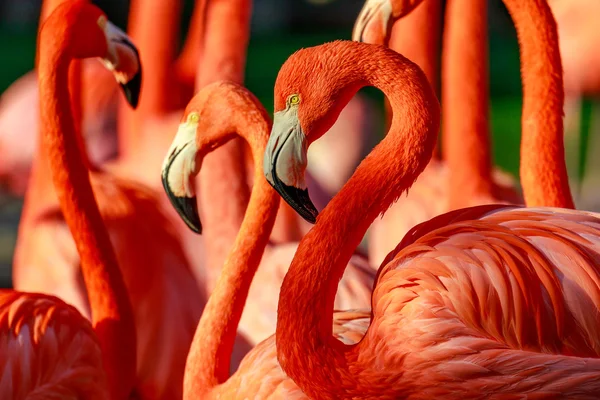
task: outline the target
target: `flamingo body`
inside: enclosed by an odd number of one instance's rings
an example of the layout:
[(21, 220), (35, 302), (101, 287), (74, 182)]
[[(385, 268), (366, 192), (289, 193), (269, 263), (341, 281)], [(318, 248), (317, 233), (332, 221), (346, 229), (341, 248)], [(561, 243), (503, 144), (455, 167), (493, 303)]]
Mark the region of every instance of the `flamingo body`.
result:
[[(453, 209), (449, 204), (450, 194), (449, 169), (447, 163), (433, 158), (423, 172), (415, 182), (406, 196), (401, 196), (373, 225), (370, 231), (369, 244), (369, 258), (372, 266), (379, 266), (392, 248), (415, 226), (430, 219)], [(465, 202), (466, 207), (493, 203), (516, 204), (522, 203), (522, 199), (516, 190), (513, 178), (502, 170), (495, 168), (492, 172), (492, 196), (484, 194), (472, 198)]]
[(600, 267), (597, 256), (600, 245), (600, 214), (552, 208), (522, 208), (492, 205), (463, 209), (442, 215), (414, 228), (389, 256), (389, 262), (381, 269), (373, 297), (373, 321), (361, 347), (373, 349), (382, 371), (390, 371), (388, 379), (396, 382), (386, 393), (397, 393), (412, 399), (430, 398), (436, 396), (453, 399), (466, 398), (505, 398), (510, 395), (545, 394), (554, 398), (591, 398), (600, 394), (599, 361), (600, 344), (596, 316), (600, 307)]
[(41, 397), (47, 398), (105, 400), (109, 399), (99, 343), (91, 324), (77, 312), (75, 308), (55, 297), (32, 293), (25, 293), (1, 289), (0, 294), (0, 368), (0, 392), (5, 399), (22, 400)]
[[(259, 343), (271, 336), (275, 329), (277, 318), (277, 309), (276, 304), (281, 284), (298, 247), (298, 243), (289, 243), (267, 247), (252, 283), (238, 329), (253, 343)], [(362, 256), (354, 254), (349, 262), (339, 286), (334, 305), (336, 310), (366, 309), (370, 308), (371, 292), (374, 281), (374, 270), (368, 260)]]
[[(300, 400), (309, 399), (285, 373), (281, 368), (276, 357), (276, 337), (272, 335), (265, 340), (256, 345), (244, 358), (239, 367), (238, 371), (229, 378), (226, 384), (214, 388), (207, 398), (224, 399), (263, 399), (268, 400), (281, 399)], [(354, 344), (362, 339), (367, 329), (370, 318), (370, 311), (356, 310), (335, 312), (333, 322), (333, 334), (335, 338), (349, 345)]]
[[(108, 232), (132, 303), (136, 325), (138, 347), (137, 374), (140, 384), (137, 389), (140, 394), (160, 398), (180, 397), (185, 361), (197, 322), (201, 314), (205, 299), (198, 286), (190, 269), (182, 247), (170, 223), (162, 213), (158, 212), (159, 204), (153, 193), (142, 185), (101, 172), (90, 174), (95, 197)], [(25, 229), (26, 234), (19, 237), (15, 255), (14, 284), (19, 290), (39, 292), (54, 295), (73, 305), (87, 318), (91, 318), (89, 302), (81, 273), (79, 257), (73, 239), (57, 204), (45, 209), (33, 222), (34, 229)]]

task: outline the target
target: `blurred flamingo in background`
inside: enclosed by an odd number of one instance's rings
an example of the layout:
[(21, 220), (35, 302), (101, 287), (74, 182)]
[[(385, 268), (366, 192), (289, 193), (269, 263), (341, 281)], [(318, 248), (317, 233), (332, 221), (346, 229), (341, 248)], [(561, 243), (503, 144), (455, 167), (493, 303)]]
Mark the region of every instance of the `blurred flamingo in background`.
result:
[[(600, 169), (600, 164), (596, 155), (600, 146), (599, 124), (600, 118), (597, 104), (593, 101), (589, 135), (584, 147), (586, 151), (585, 161), (582, 166), (579, 159), (582, 97), (586, 96), (597, 98), (600, 91), (600, 71), (593, 67), (600, 63), (600, 56), (597, 49), (600, 44), (600, 34), (597, 28), (596, 16), (600, 14), (600, 2), (593, 0), (549, 0), (548, 3), (556, 20), (559, 34), (559, 43), (563, 68), (564, 85), (566, 98), (565, 105), (565, 136), (567, 148), (568, 166), (572, 171), (578, 171), (569, 175), (581, 178), (576, 196), (576, 204), (585, 209), (600, 209), (600, 194), (597, 189)], [(579, 171), (580, 166), (584, 167), (583, 171)]]
[[(261, 262), (278, 210), (279, 196), (263, 178), (261, 162), (271, 126), (267, 113), (257, 99), (246, 88), (231, 82), (217, 82), (207, 85), (195, 96), (187, 107), (172, 145), (165, 159), (162, 176), (166, 192), (185, 221), (195, 230), (202, 231), (191, 184), (206, 155), (238, 135), (247, 142), (255, 159), (254, 168), (255, 179), (247, 209), (240, 229), (198, 325), (186, 367), (184, 394), (185, 399), (195, 399), (201, 396), (232, 398), (263, 398), (273, 395), (286, 398), (299, 391), (282, 372), (276, 361), (273, 337), (260, 344), (248, 354), (235, 374), (228, 380), (234, 337), (243, 312), (248, 297), (270, 290), (277, 295), (285, 269), (287, 265)], [(346, 301), (336, 301), (336, 308), (344, 305), (368, 307), (370, 290), (353, 292), (358, 281), (368, 278), (369, 288), (373, 278), (370, 268), (350, 269), (341, 282)], [(256, 309), (244, 323), (263, 328), (258, 332), (254, 329), (252, 339), (257, 339), (257, 334), (265, 333), (255, 344), (273, 334), (276, 317), (275, 304), (264, 303), (269, 309)], [(348, 314), (341, 314), (334, 327), (341, 339), (353, 343), (362, 337), (364, 322), (369, 316), (368, 312), (355, 312), (353, 317), (361, 317), (355, 325), (345, 325)], [(257, 268), (265, 272), (262, 279), (250, 289)]]
[[(133, 306), (138, 338), (138, 390), (141, 395), (156, 398), (169, 398), (181, 396), (183, 373), (187, 353), (206, 298), (197, 285), (180, 242), (172, 225), (161, 211), (156, 194), (142, 185), (97, 169), (83, 155), (85, 164), (90, 165), (92, 185), (105, 224), (110, 234)], [(56, 295), (74, 306), (86, 317), (91, 318), (91, 311), (81, 273), (80, 261), (75, 244), (59, 205), (57, 195), (51, 184), (49, 154), (40, 144), (34, 164), (19, 229), (13, 267), (13, 280), (15, 289)], [(112, 49), (115, 58), (140, 71), (131, 81), (131, 85), (140, 85), (141, 75), (137, 52), (122, 33), (119, 39), (129, 44), (125, 49)], [(71, 86), (74, 99), (78, 99), (76, 86)], [(44, 104), (52, 103), (52, 96), (44, 99)], [(80, 132), (76, 129), (76, 139), (81, 141)], [(77, 126), (78, 119), (76, 114), (72, 119)]]
[[(487, 2), (482, 0), (467, 3), (460, 0), (449, 0), (446, 5), (446, 23), (443, 37), (442, 84), (442, 104), (445, 122), (442, 127), (444, 165), (432, 161), (432, 168), (427, 168), (412, 188), (407, 198), (400, 199), (385, 215), (380, 233), (375, 230), (374, 240), (370, 245), (371, 264), (377, 265), (412, 226), (448, 210), (481, 204), (502, 202), (521, 203), (510, 179), (498, 170), (492, 170), (489, 137), (489, 90), (487, 64)], [(547, 5), (533, 0), (516, 6), (508, 0), (506, 4), (515, 23), (520, 43), (524, 98), (522, 124), (521, 176), (526, 203), (532, 206), (555, 206), (574, 208), (570, 192), (557, 177), (567, 175), (563, 165), (556, 165), (551, 155), (564, 158), (564, 149), (553, 145), (557, 141), (562, 141), (561, 105), (563, 101), (559, 58), (554, 20)], [(403, 14), (394, 14), (396, 9), (411, 10), (414, 3), (398, 0), (390, 12), (386, 12), (390, 0), (368, 0), (357, 20), (354, 33), (354, 39), (387, 41), (384, 28)]]
[(81, 269), (85, 285), (84, 291), (89, 299), (93, 328), (74, 308), (55, 297), (32, 293), (21, 293), (13, 291), (0, 291), (0, 351), (3, 361), (0, 370), (0, 392), (12, 399), (69, 397), (92, 399), (124, 399), (132, 397), (136, 378), (136, 334), (131, 306), (113, 248), (96, 204), (72, 111), (67, 85), (71, 60), (75, 58), (102, 57), (129, 94), (129, 99), (133, 105), (137, 105), (136, 80), (138, 57), (124, 34), (109, 22), (98, 8), (83, 1), (64, 1), (48, 18), (39, 36), (39, 65), (42, 133), (39, 146), (45, 150), (60, 206), (81, 258)]
[[(345, 345), (332, 337), (333, 298), (346, 264), (370, 224), (395, 201), (427, 166), (434, 150), (441, 116), (437, 99), (423, 72), (412, 62), (385, 47), (347, 41), (339, 41), (297, 51), (282, 66), (275, 84), (275, 114), (273, 128), (265, 153), (264, 176), (299, 213), (318, 220), (302, 240), (281, 288), (277, 326), (277, 354), (281, 367), (310, 398), (420, 398), (471, 399), (518, 397), (591, 398), (600, 395), (600, 330), (596, 316), (600, 309), (600, 264), (596, 255), (600, 249), (600, 214), (556, 208), (525, 208), (497, 205), (476, 206), (447, 213), (414, 227), (382, 264), (373, 294), (373, 314), (365, 337), (355, 345)], [(308, 144), (325, 134), (347, 101), (364, 85), (373, 85), (386, 93), (395, 113), (387, 136), (360, 165), (350, 180), (317, 217), (300, 180), (305, 168), (304, 158)], [(556, 178), (568, 191), (568, 179), (564, 173)], [(508, 1), (514, 13), (524, 2)], [(554, 160), (564, 167), (564, 158)], [(562, 148), (562, 141), (552, 143)]]

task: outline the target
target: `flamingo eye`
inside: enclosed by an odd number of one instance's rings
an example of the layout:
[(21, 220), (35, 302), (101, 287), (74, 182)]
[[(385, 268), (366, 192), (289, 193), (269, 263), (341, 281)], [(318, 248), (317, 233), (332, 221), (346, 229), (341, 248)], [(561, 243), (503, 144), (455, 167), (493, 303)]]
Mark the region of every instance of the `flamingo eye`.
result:
[(199, 114), (195, 112), (193, 112), (189, 114), (187, 120), (190, 123), (198, 123), (199, 121)]
[(292, 105), (296, 105), (300, 103), (300, 96), (296, 94), (292, 94), (288, 99), (289, 104)]

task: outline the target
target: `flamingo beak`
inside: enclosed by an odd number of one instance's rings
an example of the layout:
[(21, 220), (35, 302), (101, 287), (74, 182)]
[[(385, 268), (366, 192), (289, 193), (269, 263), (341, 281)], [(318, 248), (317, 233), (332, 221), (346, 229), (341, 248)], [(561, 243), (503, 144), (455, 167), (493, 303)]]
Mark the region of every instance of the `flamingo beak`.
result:
[(353, 29), (352, 38), (355, 41), (376, 44), (387, 44), (393, 23), (392, 16), (392, 6), (390, 0), (367, 0), (359, 14)]
[(274, 113), (274, 119), (271, 134), (265, 152), (263, 163), (263, 171), (266, 179), (271, 185), (294, 210), (308, 222), (315, 223), (318, 211), (310, 199), (304, 177), (307, 164), (307, 141), (299, 122), (296, 109), (289, 109)]
[(138, 50), (126, 34), (120, 29), (102, 16), (98, 22), (105, 34), (107, 42), (107, 57), (100, 59), (108, 69), (112, 71), (117, 81), (120, 85), (129, 104), (135, 109), (138, 105), (141, 88), (142, 76), (142, 70), (140, 58)]
[(198, 122), (186, 122), (180, 124), (176, 135), (163, 163), (161, 174), (162, 183), (166, 193), (171, 203), (182, 219), (189, 228), (196, 233), (201, 234), (202, 228), (197, 206), (197, 202), (193, 186), (194, 177), (198, 174), (202, 160), (198, 155), (198, 148), (195, 141), (196, 131), (198, 126)]

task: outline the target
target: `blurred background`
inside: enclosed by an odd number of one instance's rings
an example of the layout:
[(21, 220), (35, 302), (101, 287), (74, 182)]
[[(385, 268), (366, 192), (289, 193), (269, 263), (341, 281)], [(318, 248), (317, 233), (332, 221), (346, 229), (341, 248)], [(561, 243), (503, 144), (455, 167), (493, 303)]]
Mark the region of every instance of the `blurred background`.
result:
[[(254, 0), (251, 41), (249, 46), (245, 85), (261, 100), (268, 110), (272, 111), (272, 92), (275, 78), (280, 66), (291, 53), (297, 49), (337, 39), (349, 39), (355, 19), (364, 2), (363, 0)], [(499, 167), (518, 178), (521, 94), (518, 45), (514, 28), (509, 15), (500, 0), (489, 0), (490, 83), (492, 100), (491, 121), (495, 162)], [(37, 23), (39, 19), (41, 0), (0, 0), (0, 93), (18, 78), (33, 68), (35, 52)], [(10, 269), (21, 205), (21, 199), (12, 198), (0, 190), (0, 287), (11, 287)], [(579, 153), (577, 165), (571, 168), (570, 172), (575, 182), (581, 180), (585, 157), (586, 137), (591, 120), (592, 102), (585, 100), (578, 116), (578, 126), (583, 136), (577, 146), (568, 146), (568, 151)], [(111, 20), (122, 28), (126, 28), (129, 2), (121, 0), (93, 1), (106, 12)], [(383, 120), (383, 95), (376, 90), (361, 90), (373, 105), (373, 112), (378, 122)], [(180, 28), (184, 38), (193, 6), (193, 0), (185, 0), (184, 22)], [(383, 134), (383, 122), (379, 122), (373, 132), (374, 144)], [(579, 199), (578, 191), (574, 189), (574, 196)]]

